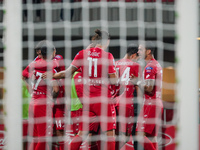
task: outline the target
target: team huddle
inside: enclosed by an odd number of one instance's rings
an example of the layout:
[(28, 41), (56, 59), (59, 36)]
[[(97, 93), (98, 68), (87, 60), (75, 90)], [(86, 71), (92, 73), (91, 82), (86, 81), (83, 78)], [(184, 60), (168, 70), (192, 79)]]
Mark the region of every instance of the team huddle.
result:
[[(47, 149), (60, 150), (76, 150), (83, 149), (98, 150), (102, 149), (107, 150), (117, 150), (124, 149), (125, 144), (130, 140), (133, 130), (137, 133), (133, 138), (146, 150), (158, 150), (157, 136), (159, 128), (159, 120), (163, 110), (163, 106), (161, 98), (162, 78), (162, 69), (159, 63), (155, 60), (153, 55), (154, 51), (154, 47), (150, 41), (139, 45), (133, 44), (128, 46), (125, 57), (115, 62), (113, 55), (106, 50), (110, 42), (110, 36), (108, 32), (97, 29), (92, 39), (92, 43), (86, 49), (79, 51), (67, 69), (65, 67), (65, 63), (61, 55), (56, 55), (56, 50), (52, 43), (46, 40), (39, 42), (35, 49), (38, 56), (22, 71), (22, 77), (30, 86), (32, 97), (29, 106), (28, 133), (30, 140), (28, 150), (43, 150)], [(133, 102), (134, 98), (134, 92), (141, 101), (141, 109), (137, 119), (136, 128), (134, 122), (134, 106)], [(69, 125), (73, 135), (68, 140), (65, 133), (69, 131)], [(133, 149), (137, 149), (134, 144)]]

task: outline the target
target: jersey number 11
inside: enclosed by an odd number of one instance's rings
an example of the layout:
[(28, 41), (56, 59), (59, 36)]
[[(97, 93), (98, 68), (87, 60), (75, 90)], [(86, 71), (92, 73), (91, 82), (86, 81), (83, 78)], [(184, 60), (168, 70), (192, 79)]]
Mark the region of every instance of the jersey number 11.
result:
[(92, 67), (94, 61), (94, 77), (97, 77), (97, 64), (98, 60), (99, 59), (95, 58), (88, 57), (87, 59), (89, 62), (89, 76), (92, 76)]

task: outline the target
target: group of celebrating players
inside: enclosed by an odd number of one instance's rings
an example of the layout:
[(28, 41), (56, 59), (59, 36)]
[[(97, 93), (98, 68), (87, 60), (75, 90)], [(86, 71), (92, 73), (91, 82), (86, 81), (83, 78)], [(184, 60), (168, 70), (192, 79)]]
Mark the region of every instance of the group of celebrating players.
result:
[[(122, 149), (129, 140), (134, 126), (134, 104), (133, 106), (134, 92), (136, 91), (142, 102), (140, 113), (138, 117), (136, 128), (136, 138), (133, 139), (139, 142), (145, 150), (158, 150), (157, 138), (159, 126), (159, 119), (163, 111), (163, 107), (161, 97), (162, 75), (162, 69), (160, 65), (154, 58), (154, 47), (151, 42), (139, 45), (132, 44), (128, 46), (126, 55), (121, 59), (115, 62), (112, 54), (105, 51), (109, 45), (110, 41), (110, 36), (108, 32), (97, 29), (92, 39), (92, 43), (84, 50), (79, 51), (72, 62), (66, 70), (65, 63), (61, 55), (56, 55), (56, 50), (52, 43), (46, 40), (39, 42), (35, 49), (38, 57), (23, 70), (22, 75), (23, 79), (31, 86), (32, 97), (29, 106), (28, 132), (30, 139), (29, 150), (43, 150), (47, 149), (64, 150), (72, 150), (87, 149), (96, 150), (100, 149), (109, 150), (117, 150)], [(72, 123), (73, 136), (70, 139), (66, 138), (66, 132), (68, 128), (66, 123), (66, 119), (71, 119), (67, 124)]]

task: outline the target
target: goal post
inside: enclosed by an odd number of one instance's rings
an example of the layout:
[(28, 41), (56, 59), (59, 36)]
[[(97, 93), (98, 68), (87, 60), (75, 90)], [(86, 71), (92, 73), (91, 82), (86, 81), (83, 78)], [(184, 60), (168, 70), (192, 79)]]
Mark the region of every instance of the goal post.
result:
[(176, 49), (177, 57), (177, 82), (178, 80), (177, 87), (177, 97), (179, 108), (178, 107), (179, 115), (179, 121), (177, 130), (178, 136), (178, 146), (177, 144), (179, 150), (187, 149), (191, 149), (198, 150), (199, 138), (199, 115), (198, 117), (199, 112), (198, 83), (198, 72), (199, 64), (198, 60), (199, 54), (198, 40), (197, 39), (199, 31), (199, 19), (198, 21), (199, 15), (198, 11), (199, 7), (199, 2), (194, 0), (188, 3), (188, 0), (180, 0), (182, 1), (176, 0), (177, 6), (177, 51)]
[(6, 148), (8, 150), (22, 150), (22, 94), (22, 84), (21, 80), (22, 66), (22, 4), (21, 6), (22, 1), (20, 0), (5, 0), (4, 3), (5, 8), (4, 21), (4, 33), (3, 37), (4, 43), (4, 64), (5, 68), (4, 73), (4, 95), (5, 93), (4, 102), (4, 110), (5, 128)]

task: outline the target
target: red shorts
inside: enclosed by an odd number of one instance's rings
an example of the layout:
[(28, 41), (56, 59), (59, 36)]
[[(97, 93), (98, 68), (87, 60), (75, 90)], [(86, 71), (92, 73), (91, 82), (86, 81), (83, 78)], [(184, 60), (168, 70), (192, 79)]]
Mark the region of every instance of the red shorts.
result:
[(32, 98), (29, 105), (29, 110), (28, 127), (28, 132), (30, 136), (40, 137), (51, 136), (52, 136), (53, 123), (53, 119), (52, 107), (53, 105), (52, 101), (46, 99), (46, 95), (38, 95), (40, 96), (36, 99)]
[(65, 109), (65, 105), (63, 104), (59, 104), (61, 105), (54, 105), (53, 109), (53, 113), (55, 121), (54, 128), (56, 130), (64, 130), (64, 119)]
[[(80, 109), (76, 111), (73, 111), (71, 112), (71, 116), (73, 124), (73, 133), (76, 134), (77, 134), (80, 128), (80, 124), (82, 127), (82, 119), (83, 119), (87, 118), (82, 116), (83, 115), (83, 111), (84, 110)], [(89, 126), (89, 131), (92, 131), (97, 132), (99, 127), (99, 123), (91, 123)], [(96, 117), (94, 113), (90, 112), (89, 113), (89, 119), (90, 117), (92, 121), (95, 122), (95, 117)]]
[(131, 134), (133, 129), (134, 121), (134, 106), (132, 102), (132, 104), (128, 104), (120, 103), (115, 107), (116, 109), (116, 113), (119, 119), (118, 120), (118, 127), (117, 127), (120, 133), (121, 132), (127, 133)]
[(147, 134), (150, 136), (157, 136), (158, 132), (160, 126), (158, 122), (160, 121), (163, 110), (163, 105), (161, 100), (146, 100), (142, 108), (138, 117), (137, 125), (136, 127), (136, 131), (148, 133)]
[[(114, 105), (109, 103), (109, 99), (104, 98), (104, 100), (100, 100), (103, 102), (99, 103), (97, 103), (95, 102), (103, 98), (99, 97), (96, 97), (98, 98), (90, 98), (90, 104), (84, 104), (83, 102), (83, 113), (82, 122), (80, 126), (80, 130), (83, 131), (88, 131), (92, 124), (94, 124), (99, 123), (102, 131), (107, 131), (111, 130), (116, 129), (116, 113)], [(90, 113), (94, 114), (91, 116), (89, 116)], [(84, 102), (84, 99), (83, 100)]]

